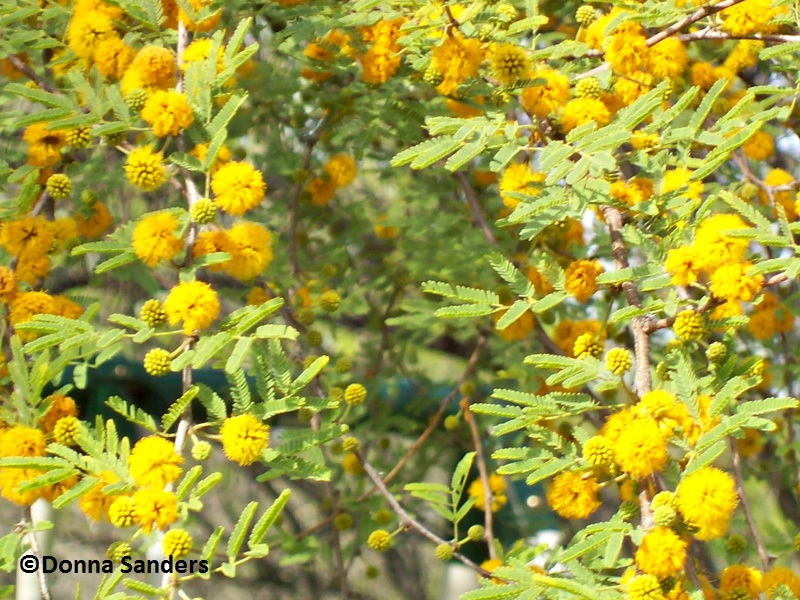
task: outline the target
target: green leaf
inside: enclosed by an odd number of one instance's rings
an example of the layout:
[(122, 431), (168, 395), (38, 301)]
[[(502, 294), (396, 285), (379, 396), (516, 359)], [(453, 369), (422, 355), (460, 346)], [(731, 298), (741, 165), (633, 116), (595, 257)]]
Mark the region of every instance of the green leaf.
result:
[(229, 560), (233, 562), (238, 554), (245, 539), (245, 536), (249, 528), (258, 506), (258, 502), (251, 501), (243, 510), (229, 538), (226, 551)]
[(292, 384), (291, 389), (294, 394), (308, 385), (322, 370), (328, 363), (330, 359), (328, 356), (320, 356), (302, 372)]
[(458, 505), (461, 497), (475, 457), (475, 452), (467, 452), (457, 465), (451, 478), (451, 490), (454, 508)]
[(445, 169), (452, 172), (456, 171), (483, 152), (487, 145), (486, 141), (482, 139), (468, 143), (462, 147), (449, 158), (445, 164)]
[(255, 545), (260, 544), (269, 529), (274, 523), (289, 500), (291, 493), (291, 489), (284, 489), (281, 493), (255, 524), (248, 539), (247, 544), (252, 549)]
[(436, 317), (443, 318), (471, 318), (484, 316), (496, 312), (495, 308), (489, 305), (473, 304), (463, 305), (443, 307), (438, 309), (434, 313)]
[(531, 307), (532, 312), (539, 314), (555, 307), (569, 297), (569, 293), (562, 291), (556, 291), (546, 296), (534, 303)]
[(157, 433), (158, 429), (154, 418), (147, 413), (142, 409), (134, 405), (129, 404), (124, 400), (118, 396), (112, 396), (107, 399), (105, 403), (111, 409), (124, 417), (130, 422), (138, 425), (153, 433)]
[(725, 440), (719, 440), (690, 461), (687, 465), (684, 471), (684, 477), (689, 475), (701, 468), (711, 463), (725, 451), (727, 447)]
[(498, 321), (496, 325), (496, 330), (504, 330), (519, 319), (530, 307), (530, 305), (527, 301), (521, 300), (517, 300), (502, 316)]
[(206, 542), (201, 552), (200, 557), (203, 560), (212, 561), (216, 552), (216, 550), (222, 538), (224, 531), (224, 526), (218, 526), (214, 531)]
[(29, 87), (25, 85), (17, 83), (11, 83), (6, 85), (4, 89), (7, 93), (19, 95), (33, 101), (47, 106), (77, 110), (77, 107), (69, 98), (51, 93), (45, 91), (37, 87)]
[(239, 338), (226, 362), (225, 369), (226, 373), (232, 373), (240, 369), (243, 361), (249, 352), (253, 342), (253, 339), (249, 337)]
[(179, 398), (172, 404), (162, 418), (161, 425), (162, 430), (166, 432), (183, 416), (192, 400), (196, 397), (199, 391), (198, 386), (192, 386)]

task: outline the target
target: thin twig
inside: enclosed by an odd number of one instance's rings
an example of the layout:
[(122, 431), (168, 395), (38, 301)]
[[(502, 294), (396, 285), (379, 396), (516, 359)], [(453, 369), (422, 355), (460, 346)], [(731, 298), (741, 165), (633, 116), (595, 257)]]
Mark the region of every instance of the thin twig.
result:
[(763, 541), (755, 523), (750, 505), (745, 493), (743, 482), (743, 476), (740, 457), (737, 444), (735, 439), (731, 438), (730, 443), (736, 490), (741, 502), (745, 517), (753, 539), (756, 545), (762, 564), (763, 571), (766, 572), (770, 569), (771, 559), (767, 551)]
[(745, 0), (725, 0), (715, 4), (710, 4), (702, 7), (695, 12), (647, 39), (646, 43), (649, 48), (699, 20), (740, 3)]
[[(378, 490), (385, 498), (394, 511), (399, 516), (401, 522), (406, 528), (415, 530), (420, 534), (438, 545), (449, 543), (438, 536), (416, 520), (407, 513), (387, 488), (379, 474), (360, 452), (356, 453), (367, 474), (373, 482)], [(454, 557), (484, 577), (491, 577), (491, 573), (487, 571), (474, 562), (458, 552), (454, 552)]]
[[(650, 359), (649, 354), (649, 338), (646, 330), (649, 320), (649, 316), (637, 316), (632, 319), (632, 325), (636, 366), (634, 381), (634, 389), (640, 397), (651, 389)], [(623, 269), (629, 267), (628, 253), (621, 232), (623, 224), (621, 213), (615, 208), (606, 205), (602, 210), (610, 232), (612, 254), (619, 269)], [(634, 282), (628, 279), (620, 284), (630, 306), (643, 307), (640, 293)]]
[[(42, 600), (53, 600), (46, 577), (46, 575), (43, 568), (38, 568), (37, 573)], [(27, 536), (30, 544), (30, 550), (41, 562), (42, 558), (42, 554), (35, 531), (30, 531)], [(29, 505), (25, 510), (26, 515), (25, 518), (32, 530), (35, 524), (33, 518), (32, 509)]]
[(488, 242), (493, 245), (497, 245), (497, 240), (483, 213), (480, 204), (470, 183), (465, 173), (458, 171), (453, 174), (461, 186), (469, 206), (472, 217), (473, 223), (479, 226)]
[(474, 415), (469, 408), (468, 402), (464, 402), (463, 410), (464, 414), (464, 418), (470, 429), (476, 454), (476, 460), (481, 481), (484, 493), (484, 503), (485, 539), (488, 545), (489, 553), (491, 559), (496, 559), (497, 555), (494, 543), (493, 522), (493, 495), (490, 484), (488, 471), (477, 424)]
[(57, 90), (44, 79), (39, 76), (33, 69), (18, 57), (14, 55), (9, 55), (7, 58), (15, 68), (23, 73), (35, 83), (41, 89), (50, 93), (57, 94)]

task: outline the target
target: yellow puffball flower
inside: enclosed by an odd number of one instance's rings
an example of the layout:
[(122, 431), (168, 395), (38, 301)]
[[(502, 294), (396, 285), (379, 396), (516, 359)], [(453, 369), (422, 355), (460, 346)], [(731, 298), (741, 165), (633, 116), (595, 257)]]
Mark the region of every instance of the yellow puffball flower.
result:
[(641, 70), (647, 66), (650, 51), (646, 43), (646, 39), (642, 26), (631, 22), (632, 27), (622, 28), (620, 32), (612, 36), (605, 49), (605, 58), (609, 63), (614, 73), (629, 76)]
[(561, 124), (563, 129), (566, 133), (579, 126), (594, 121), (598, 127), (602, 127), (608, 124), (611, 119), (611, 114), (606, 106), (601, 100), (587, 97), (570, 100), (564, 107), (561, 119)]
[(724, 594), (729, 597), (736, 592), (742, 592), (751, 598), (756, 598), (762, 593), (762, 575), (758, 570), (742, 565), (731, 565), (723, 570), (720, 580), (720, 591)]
[(679, 167), (666, 170), (662, 183), (661, 195), (671, 192), (681, 190), (681, 196), (694, 200), (700, 200), (703, 190), (703, 185), (701, 181), (689, 181), (693, 171), (684, 167)]
[(28, 145), (28, 164), (39, 167), (53, 166), (61, 161), (61, 149), (66, 142), (66, 132), (62, 130), (52, 131), (48, 129), (48, 123), (37, 123), (27, 127), (23, 133), (23, 139)]
[(100, 43), (105, 40), (119, 37), (109, 16), (100, 12), (94, 11), (90, 14), (78, 14), (71, 19), (67, 29), (66, 37), (68, 46), (79, 59), (91, 59)]
[(164, 530), (178, 520), (177, 499), (174, 493), (154, 488), (142, 488), (134, 494), (133, 500), (135, 515), (135, 521), (145, 533), (149, 533), (154, 529)]
[(548, 503), (556, 513), (565, 518), (574, 519), (583, 519), (589, 517), (601, 504), (598, 496), (600, 488), (594, 476), (571, 472), (563, 472), (555, 478), (547, 494)]
[(640, 546), (637, 551), (635, 557), (637, 567), (644, 573), (655, 576), (660, 580), (676, 575), (683, 569), (687, 554), (686, 550), (687, 544), (675, 533), (667, 527), (656, 527), (645, 535)]
[(335, 187), (343, 187), (351, 183), (357, 174), (357, 166), (355, 160), (351, 157), (345, 154), (336, 154), (323, 167), (328, 174), (331, 181)]
[(124, 168), (127, 179), (134, 185), (146, 191), (153, 191), (159, 188), (167, 179), (167, 174), (163, 159), (163, 155), (159, 152), (154, 151), (150, 145), (133, 149), (128, 156)]
[[(54, 431), (57, 422), (64, 417), (77, 417), (77, 407), (73, 398), (60, 394), (52, 394), (45, 399), (45, 403), (49, 403), (49, 407), (44, 416), (40, 419), (39, 423), (45, 433), (50, 433)], [(53, 313), (58, 314), (57, 309)]]
[(221, 166), (211, 177), (211, 188), (215, 196), (214, 200), (218, 207), (231, 215), (240, 216), (259, 205), (264, 198), (266, 186), (261, 173), (248, 163), (240, 162), (231, 162)]
[(182, 456), (175, 451), (174, 444), (163, 438), (152, 435), (141, 439), (135, 444), (128, 459), (128, 464), (131, 476), (139, 486), (148, 487), (164, 488), (167, 484), (176, 481), (182, 473), (181, 465), (183, 461)]
[(104, 494), (103, 490), (106, 486), (119, 482), (119, 477), (112, 471), (106, 470), (99, 473), (99, 481), (86, 493), (81, 498), (78, 504), (81, 511), (91, 520), (97, 522), (107, 517), (109, 508), (117, 498), (117, 496)]
[(580, 302), (585, 302), (599, 289), (596, 280), (597, 276), (605, 271), (598, 261), (581, 259), (573, 262), (567, 269), (565, 275), (566, 281), (564, 289)]
[(750, 262), (722, 265), (712, 274), (709, 289), (715, 297), (728, 301), (738, 300), (747, 302), (751, 301), (760, 290), (763, 282), (763, 274), (747, 275), (753, 266)]
[[(491, 511), (496, 512), (502, 508), (507, 502), (507, 498), (505, 494), (506, 486), (504, 479), (496, 473), (491, 473), (488, 478), (488, 483), (492, 496)], [(477, 479), (473, 481), (468, 489), (468, 495), (472, 498), (476, 499), (474, 507), (480, 510), (485, 510), (486, 502), (485, 490), (481, 479)]]
[(117, 37), (113, 37), (99, 42), (96, 47), (94, 54), (94, 63), (97, 69), (106, 80), (116, 80), (122, 77), (125, 71), (130, 65), (134, 57), (134, 50), (121, 39)]
[(684, 43), (674, 37), (669, 37), (652, 46), (649, 50), (649, 70), (656, 78), (663, 79), (674, 79), (680, 76), (686, 68), (689, 62), (689, 58)]
[(162, 88), (174, 86), (176, 71), (176, 61), (175, 56), (171, 50), (156, 45), (148, 45), (139, 50), (129, 68), (136, 72), (143, 88)]
[(208, 328), (220, 313), (220, 303), (216, 293), (208, 283), (195, 281), (193, 282), (182, 282), (172, 288), (164, 304), (164, 309), (167, 314), (170, 324), (176, 324), (183, 321), (183, 330), (186, 335), (191, 335), (195, 332)]
[(46, 443), (44, 433), (39, 429), (23, 426), (16, 426), (4, 431), (2, 436), (0, 436), (0, 458), (19, 457), (40, 457), (45, 455)]
[(0, 469), (0, 496), (15, 504), (22, 506), (30, 506), (43, 495), (43, 489), (31, 490), (23, 492), (17, 490), (19, 486), (43, 474), (41, 470), (18, 468), (4, 467)]
[(135, 520), (135, 506), (132, 497), (128, 496), (118, 496), (110, 506), (108, 512), (109, 521), (116, 527), (122, 528), (131, 526)]
[(520, 100), (523, 107), (527, 113), (533, 116), (544, 117), (554, 114), (569, 101), (570, 93), (569, 79), (563, 74), (547, 66), (543, 66), (538, 68), (530, 74), (530, 79), (544, 79), (544, 84), (526, 88), (522, 91)]
[(615, 460), (622, 470), (637, 478), (647, 477), (654, 472), (660, 470), (666, 464), (668, 456), (666, 443), (656, 421), (652, 419), (647, 418), (633, 420), (620, 434), (614, 444)]
[(524, 48), (510, 43), (504, 43), (496, 46), (491, 53), (490, 60), (492, 75), (503, 85), (509, 86), (514, 84), (526, 74), (530, 66), (530, 60)]
[(253, 464), (260, 457), (263, 450), (267, 447), (269, 438), (269, 427), (250, 413), (227, 418), (219, 431), (222, 438), (223, 449), (227, 458), (243, 466)]
[(800, 577), (791, 570), (785, 567), (773, 567), (770, 571), (765, 574), (762, 581), (763, 590), (770, 600), (774, 599), (776, 596), (777, 587), (781, 585), (786, 585), (795, 597), (800, 597)]
[(504, 171), (499, 184), (502, 199), (505, 206), (513, 210), (519, 204), (521, 200), (517, 198), (509, 196), (508, 192), (516, 192), (533, 196), (538, 196), (542, 190), (541, 184), (546, 180), (545, 174), (531, 171), (530, 166), (526, 163), (513, 163)]
[(730, 518), (739, 500), (732, 477), (728, 473), (713, 467), (702, 467), (682, 480), (676, 491), (678, 507), (686, 523), (699, 530), (693, 535), (700, 540), (708, 540), (722, 537), (727, 531)]
[(79, 233), (84, 237), (89, 238), (95, 238), (101, 235), (112, 225), (113, 221), (111, 214), (106, 205), (100, 202), (94, 202), (92, 205), (84, 209), (80, 210), (76, 216), (76, 221)]
[(180, 226), (179, 220), (171, 213), (162, 212), (148, 215), (137, 224), (133, 233), (132, 244), (137, 257), (148, 266), (153, 267), (159, 263), (170, 259), (184, 247), (183, 237), (177, 237), (176, 232)]
[(185, 529), (170, 529), (164, 536), (162, 543), (162, 547), (165, 556), (170, 557), (179, 558), (188, 555), (191, 550), (193, 542), (191, 535)]
[(632, 577), (627, 584), (628, 592), (628, 596), (630, 600), (665, 600), (666, 598), (656, 577), (648, 574)]
[(391, 534), (384, 530), (379, 529), (372, 532), (369, 536), (367, 542), (368, 546), (374, 550), (381, 552), (388, 550), (391, 545), (392, 539)]
[(446, 37), (442, 43), (433, 49), (431, 57), (431, 69), (443, 77), (442, 83), (436, 88), (441, 95), (454, 95), (459, 85), (468, 79), (477, 75), (480, 65), (483, 61), (484, 55), (481, 42), (474, 38), (465, 38), (458, 33)]
[(263, 273), (273, 258), (271, 233), (263, 226), (257, 223), (249, 222), (242, 222), (234, 226), (227, 232), (227, 236), (232, 244), (232, 259), (224, 264), (224, 270), (234, 277), (243, 281), (252, 279)]
[(665, 263), (665, 270), (672, 276), (671, 281), (673, 285), (680, 286), (687, 286), (696, 282), (701, 269), (699, 257), (693, 248), (684, 246), (669, 251)]
[(141, 112), (142, 119), (151, 125), (154, 134), (158, 137), (164, 137), (168, 135), (176, 136), (193, 123), (194, 117), (190, 106), (187, 97), (183, 94), (174, 90), (158, 90), (150, 94)]

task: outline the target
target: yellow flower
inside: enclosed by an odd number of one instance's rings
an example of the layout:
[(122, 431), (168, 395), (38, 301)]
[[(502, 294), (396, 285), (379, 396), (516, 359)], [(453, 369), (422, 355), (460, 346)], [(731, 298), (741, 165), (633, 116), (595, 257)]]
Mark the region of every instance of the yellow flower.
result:
[(656, 77), (660, 79), (674, 79), (680, 76), (683, 72), (688, 64), (689, 60), (684, 44), (678, 39), (674, 37), (669, 37), (652, 46), (649, 50), (649, 70)]
[(720, 580), (720, 590), (723, 594), (730, 595), (734, 592), (744, 592), (752, 598), (756, 598), (762, 593), (762, 574), (755, 569), (742, 565), (731, 565), (723, 570)]
[(352, 182), (356, 175), (357, 171), (357, 166), (355, 160), (351, 157), (345, 154), (336, 154), (325, 164), (324, 168), (330, 177), (331, 181), (335, 187), (343, 187)]
[(767, 194), (765, 190), (760, 190), (759, 194), (762, 202), (766, 204), (772, 200), (783, 207), (789, 220), (794, 220), (798, 217), (795, 208), (795, 196), (792, 189), (794, 186), (794, 177), (789, 173), (782, 169), (771, 169), (764, 179), (764, 184), (769, 187), (789, 186), (789, 189), (776, 190), (772, 191), (772, 198)]
[(148, 266), (154, 267), (159, 263), (170, 259), (183, 248), (184, 243), (183, 238), (177, 236), (176, 232), (180, 226), (179, 220), (171, 213), (162, 212), (148, 215), (137, 223), (133, 233), (132, 244), (137, 257)]
[(39, 123), (28, 126), (23, 133), (23, 139), (28, 145), (28, 163), (32, 165), (41, 167), (54, 165), (61, 161), (61, 148), (66, 142), (66, 132), (62, 130), (56, 131), (49, 131), (47, 123)]
[(583, 475), (573, 472), (563, 472), (555, 478), (547, 494), (547, 500), (556, 513), (565, 518), (574, 519), (583, 519), (589, 517), (601, 504), (598, 496), (600, 488), (593, 475)]
[(622, 470), (637, 478), (644, 478), (663, 468), (667, 461), (668, 456), (666, 443), (656, 421), (648, 418), (633, 420), (619, 435), (614, 444), (614, 450), (615, 460)]
[(255, 306), (259, 306), (272, 299), (262, 287), (253, 287), (248, 293), (246, 297), (246, 301), (248, 305)]
[(117, 498), (117, 496), (104, 494), (102, 490), (107, 486), (119, 481), (119, 477), (111, 471), (106, 470), (98, 474), (99, 481), (82, 496), (79, 502), (79, 508), (87, 517), (96, 522), (107, 517), (109, 508)]
[[(223, 144), (220, 148), (214, 161), (210, 168), (210, 174), (212, 175), (223, 165), (229, 162), (232, 156), (230, 149), (227, 146)], [(190, 153), (204, 163), (209, 148), (209, 144), (202, 143), (195, 146)]]
[(113, 221), (112, 217), (106, 205), (100, 202), (96, 202), (90, 206), (86, 208), (88, 215), (81, 211), (76, 216), (76, 220), (79, 232), (83, 237), (92, 238), (98, 237), (103, 233), (112, 225)]
[(57, 422), (64, 417), (77, 417), (77, 407), (73, 398), (60, 394), (52, 394), (45, 399), (45, 404), (49, 404), (48, 410), (42, 417), (39, 422), (45, 434), (52, 433)]
[(609, 110), (601, 100), (588, 97), (572, 99), (567, 102), (562, 113), (561, 122), (564, 131), (568, 132), (581, 125), (594, 121), (600, 128), (606, 125), (611, 121), (611, 116)]
[(251, 465), (259, 459), (263, 450), (267, 447), (269, 439), (269, 427), (251, 414), (246, 413), (226, 419), (220, 430), (222, 441), (223, 449), (227, 458), (243, 466)]
[(220, 310), (220, 304), (216, 293), (208, 283), (195, 281), (193, 282), (182, 282), (172, 288), (164, 304), (164, 309), (167, 313), (170, 324), (175, 324), (183, 321), (183, 330), (186, 335), (191, 335), (195, 332), (208, 328), (217, 317)]
[[(13, 271), (9, 268), (5, 266), (0, 266), (0, 300), (10, 303), (18, 292), (18, 284)], [(2, 234), (2, 229), (0, 229), (0, 237)]]
[(636, 553), (635, 558), (637, 567), (643, 572), (654, 576), (661, 580), (675, 575), (682, 570), (686, 559), (686, 543), (668, 527), (656, 527), (646, 535)]
[(513, 210), (522, 201), (508, 195), (508, 192), (515, 192), (535, 196), (541, 195), (541, 186), (537, 185), (545, 181), (546, 177), (543, 173), (532, 172), (528, 163), (513, 163), (504, 171), (499, 184), (499, 187), (504, 205)]
[(140, 525), (141, 529), (147, 533), (155, 528), (163, 530), (173, 523), (178, 520), (177, 499), (174, 493), (152, 488), (143, 488), (136, 492), (133, 497), (136, 523)]
[(563, 74), (546, 66), (541, 66), (531, 73), (530, 78), (534, 80), (543, 79), (544, 83), (523, 89), (521, 96), (521, 103), (526, 112), (533, 116), (546, 117), (557, 112), (569, 100), (570, 92), (569, 79)]
[(149, 44), (138, 51), (129, 68), (136, 72), (143, 88), (160, 88), (173, 87), (175, 83), (176, 67), (176, 60), (173, 52), (165, 48)]
[(114, 28), (112, 20), (109, 16), (100, 12), (94, 11), (88, 14), (78, 14), (73, 17), (68, 25), (66, 38), (69, 46), (77, 57), (84, 59), (92, 59), (98, 45), (103, 41), (120, 37)]
[[(53, 298), (45, 292), (24, 292), (19, 294), (14, 298), (9, 315), (9, 321), (12, 325), (16, 325), (30, 321), (36, 314), (53, 314), (54, 310)], [(18, 334), (23, 341), (28, 341), (35, 338), (35, 334), (26, 332), (18, 332)]]
[(775, 147), (773, 139), (766, 131), (758, 131), (743, 144), (742, 149), (745, 155), (750, 159), (757, 162), (764, 161), (774, 153)]
[(697, 258), (697, 263), (702, 269), (712, 270), (721, 265), (727, 263), (743, 261), (749, 244), (747, 239), (731, 237), (727, 232), (751, 228), (736, 214), (716, 214), (702, 221), (696, 232), (693, 247), (694, 254)]
[(690, 426), (691, 420), (686, 406), (670, 393), (663, 390), (654, 390), (644, 394), (640, 402), (633, 407), (634, 413), (639, 416), (651, 418), (656, 424), (665, 438), (670, 438), (678, 427), (686, 428)]
[(100, 73), (108, 80), (116, 80), (123, 76), (124, 73), (131, 63), (134, 57), (134, 51), (121, 39), (116, 37), (112, 37), (99, 42), (96, 47), (94, 55), (94, 59), (95, 65)]
[(331, 178), (315, 177), (310, 180), (306, 186), (306, 191), (310, 194), (312, 203), (318, 206), (324, 206), (331, 202), (335, 196), (336, 186)]
[(187, 97), (183, 94), (173, 90), (158, 90), (150, 94), (141, 112), (142, 119), (151, 125), (154, 134), (158, 137), (163, 137), (169, 135), (175, 136), (191, 125), (194, 119)]
[(630, 600), (666, 600), (658, 579), (652, 575), (646, 574), (633, 577), (627, 584), (628, 592), (628, 596)]
[[(506, 486), (504, 479), (496, 473), (491, 473), (488, 478), (488, 482), (492, 497), (491, 508), (492, 512), (496, 512), (502, 508), (507, 502), (507, 498), (505, 494)], [(486, 502), (485, 490), (481, 479), (475, 479), (468, 489), (468, 495), (472, 498), (476, 499), (474, 507), (481, 511), (485, 510)]]
[(650, 73), (639, 71), (617, 80), (614, 86), (614, 92), (621, 102), (625, 105), (630, 105), (643, 95), (652, 89), (653, 77)]
[(785, 567), (772, 567), (774, 568), (765, 574), (762, 581), (762, 587), (768, 598), (773, 599), (776, 595), (778, 585), (786, 585), (795, 597), (800, 597), (800, 578), (791, 570)]
[(738, 499), (733, 480), (730, 475), (714, 467), (702, 467), (682, 480), (676, 491), (679, 510), (687, 524), (698, 529), (694, 536), (700, 540), (709, 540), (723, 536), (727, 531), (731, 515), (738, 503)]
[(135, 507), (132, 496), (118, 496), (109, 507), (108, 512), (108, 519), (114, 526), (122, 528), (131, 526), (135, 520)]
[(497, 80), (503, 85), (512, 85), (526, 74), (530, 65), (530, 61), (524, 49), (514, 44), (506, 43), (498, 45), (492, 52), (490, 59), (492, 73)]
[[(179, 11), (179, 20), (184, 23), (189, 30), (194, 30), (206, 32), (216, 28), (221, 18), (221, 8), (212, 13), (211, 15), (199, 22), (192, 21), (182, 8)], [(191, 6), (195, 13), (198, 13), (210, 5), (213, 0), (188, 0), (188, 4)]]
[(647, 66), (648, 62), (649, 49), (646, 43), (646, 39), (641, 25), (632, 22), (630, 27), (623, 28), (611, 38), (605, 49), (605, 57), (615, 73), (628, 76), (641, 70)]
[(24, 282), (32, 286), (36, 286), (38, 282), (49, 274), (51, 266), (50, 258), (46, 255), (35, 256), (29, 254), (25, 254), (19, 258), (15, 272), (16, 277), (19, 281)]
[(131, 183), (147, 191), (153, 191), (159, 188), (167, 179), (167, 174), (163, 159), (163, 154), (152, 151), (152, 146), (147, 145), (133, 149), (128, 156), (124, 168), (126, 176)]
[(215, 202), (219, 208), (232, 215), (239, 216), (259, 205), (264, 198), (266, 186), (261, 173), (248, 163), (240, 162), (231, 162), (220, 167), (218, 171), (211, 176), (211, 188), (215, 196)]
[(736, 300), (748, 302), (752, 300), (761, 288), (763, 281), (763, 276), (759, 274), (753, 276), (746, 274), (753, 266), (748, 262), (736, 263), (721, 266), (711, 275), (710, 290), (715, 297), (729, 301)]
[(672, 284), (678, 286), (687, 286), (696, 282), (700, 271), (699, 262), (695, 252), (691, 247), (682, 246), (668, 252), (667, 258), (664, 264), (667, 272), (672, 275)]
[(565, 290), (580, 302), (585, 302), (599, 289), (595, 279), (604, 271), (598, 261), (590, 260), (577, 260), (570, 264), (565, 275), (566, 279)]
[(0, 469), (0, 496), (15, 504), (22, 506), (29, 506), (43, 495), (43, 489), (39, 489), (22, 492), (17, 489), (17, 487), (43, 474), (41, 470), (4, 467)]
[(610, 467), (613, 463), (613, 450), (607, 439), (600, 435), (595, 435), (587, 440), (583, 447), (582, 454), (583, 458), (591, 465), (595, 467)]
[(62, 217), (54, 220), (49, 223), (49, 227), (53, 235), (59, 250), (63, 249), (76, 239), (79, 235), (77, 224), (75, 220), (71, 217)]
[[(226, 231), (220, 230), (213, 230), (200, 232), (192, 249), (194, 258), (214, 253), (229, 253), (232, 258), (236, 250), (233, 242)], [(207, 267), (210, 271), (221, 271), (226, 270), (231, 261), (229, 260), (211, 265)]]
[(772, 0), (745, 0), (745, 1), (725, 9), (720, 14), (723, 20), (721, 25), (723, 29), (729, 32), (735, 37), (745, 37), (754, 33), (769, 33), (775, 31), (778, 26), (769, 24), (774, 18), (787, 13), (788, 6), (775, 7)]
[(261, 274), (272, 261), (273, 257), (271, 242), (272, 237), (270, 232), (263, 226), (257, 223), (249, 222), (243, 222), (232, 227), (227, 233), (228, 237), (232, 244), (232, 260), (225, 263), (226, 272), (243, 281), (249, 280)]
[(673, 328), (677, 337), (680, 339), (689, 341), (699, 339), (705, 334), (705, 321), (702, 314), (694, 310), (688, 309), (680, 312), (676, 317)]
[(2, 436), (0, 436), (0, 458), (17, 457), (40, 457), (45, 455), (46, 442), (44, 434), (41, 430), (24, 426), (15, 426), (4, 431)]
[[(364, 42), (372, 42), (371, 48), (359, 58), (362, 68), (362, 77), (366, 83), (381, 84), (390, 78), (398, 69), (402, 59), (400, 53), (402, 47), (396, 42), (400, 35), (400, 27), (404, 24), (405, 19), (400, 18), (392, 20), (383, 20), (364, 30)], [(283, 0), (284, 2), (298, 0)]]
[(16, 220), (6, 221), (0, 225), (0, 245), (10, 254), (17, 257), (26, 256), (40, 256), (46, 254), (51, 250), (54, 239), (50, 224), (43, 216), (27, 217)]
[[(684, 167), (679, 167), (667, 170), (664, 176), (661, 189), (661, 195), (671, 192), (681, 190), (680, 196), (695, 200), (699, 200), (703, 191), (703, 185), (701, 181), (690, 181), (692, 171)], [(688, 188), (684, 192), (684, 188)]]
[(160, 437), (152, 435), (141, 439), (135, 444), (128, 459), (128, 463), (131, 475), (137, 484), (144, 487), (164, 488), (166, 484), (174, 482), (180, 477), (182, 470), (180, 466), (183, 462), (182, 456), (177, 453), (172, 443)]
[(454, 95), (459, 85), (466, 80), (477, 75), (479, 67), (484, 58), (482, 46), (479, 40), (472, 38), (465, 38), (457, 33), (451, 36), (447, 36), (442, 43), (434, 48), (431, 55), (431, 69), (443, 77), (443, 82), (436, 88), (441, 95)]
[(188, 555), (191, 550), (193, 541), (189, 533), (183, 529), (172, 529), (166, 533), (162, 541), (162, 547), (165, 556), (170, 557), (179, 558)]

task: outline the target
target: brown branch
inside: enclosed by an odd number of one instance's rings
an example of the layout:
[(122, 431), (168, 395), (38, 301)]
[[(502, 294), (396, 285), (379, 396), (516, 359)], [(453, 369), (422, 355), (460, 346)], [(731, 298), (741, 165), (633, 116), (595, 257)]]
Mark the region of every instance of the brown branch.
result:
[(688, 26), (706, 17), (733, 6), (740, 3), (745, 0), (723, 0), (723, 1), (712, 5), (710, 4), (702, 7), (690, 15), (663, 30), (647, 39), (646, 43), (649, 48), (669, 37)]
[[(649, 354), (649, 340), (646, 328), (650, 319), (649, 317), (637, 316), (632, 319), (632, 327), (634, 339), (634, 349), (636, 361), (636, 368), (634, 382), (634, 389), (640, 397), (651, 389), (650, 359)], [(609, 229), (611, 240), (611, 251), (618, 269), (628, 268), (629, 263), (627, 250), (621, 232), (623, 224), (621, 213), (616, 208), (605, 206), (602, 211)], [(621, 284), (623, 292), (630, 306), (642, 307), (641, 294), (632, 280), (626, 280)]]
[(474, 224), (479, 226), (488, 242), (493, 245), (497, 245), (498, 242), (482, 211), (480, 204), (470, 183), (465, 173), (458, 171), (453, 174), (459, 182), (461, 186), (468, 203)]
[(493, 521), (493, 495), (489, 480), (489, 475), (482, 446), (479, 432), (474, 414), (470, 410), (468, 402), (463, 402), (463, 406), (464, 418), (470, 429), (475, 450), (478, 469), (484, 493), (484, 502), (485, 538), (488, 546), (490, 558), (495, 560), (497, 556), (494, 544)]
[(710, 39), (717, 40), (752, 40), (777, 43), (795, 43), (800, 42), (800, 35), (766, 34), (734, 35), (730, 33), (709, 27), (698, 31), (676, 36), (680, 41), (687, 42)]
[(754, 541), (757, 547), (762, 564), (763, 571), (766, 572), (770, 569), (771, 559), (767, 551), (763, 541), (755, 523), (750, 505), (745, 493), (743, 482), (743, 476), (740, 457), (735, 439), (731, 438), (730, 443), (736, 490), (741, 502), (747, 523)]
[[(385, 498), (394, 511), (398, 516), (402, 524), (408, 529), (415, 530), (424, 537), (439, 545), (448, 543), (417, 521), (407, 513), (387, 488), (379, 474), (360, 452), (356, 453), (366, 472), (375, 485), (377, 489)], [(491, 573), (487, 571), (477, 564), (459, 552), (455, 552), (454, 557), (479, 574), (485, 577), (491, 577)]]
[(53, 94), (58, 94), (58, 91), (45, 80), (37, 74), (31, 67), (18, 57), (14, 55), (9, 55), (7, 58), (15, 68), (23, 73), (34, 82), (37, 86), (43, 90)]

